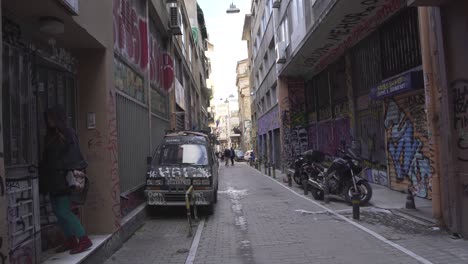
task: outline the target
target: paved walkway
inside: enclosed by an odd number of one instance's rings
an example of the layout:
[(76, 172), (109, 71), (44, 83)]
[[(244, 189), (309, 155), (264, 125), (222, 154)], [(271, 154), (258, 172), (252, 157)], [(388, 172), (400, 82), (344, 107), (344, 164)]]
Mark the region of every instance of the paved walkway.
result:
[[(350, 207), (339, 200), (334, 200), (328, 208), (312, 200), (310, 195), (304, 199), (302, 190), (296, 187), (290, 190), (280, 178), (276, 180), (267, 177), (244, 164), (238, 163), (233, 167), (222, 167), (220, 172), (219, 201), (214, 215), (206, 218), (199, 244), (194, 246), (196, 249), (194, 263), (200, 264), (273, 263), (438, 263), (468, 263), (468, 242), (463, 240), (451, 240), (447, 234), (413, 222), (394, 214), (390, 211), (369, 207), (363, 209), (361, 222), (350, 221)], [(187, 233), (184, 210), (161, 211), (150, 219), (107, 263), (185, 263), (193, 240), (186, 237)], [(173, 216), (167, 217), (161, 216), (168, 213)]]

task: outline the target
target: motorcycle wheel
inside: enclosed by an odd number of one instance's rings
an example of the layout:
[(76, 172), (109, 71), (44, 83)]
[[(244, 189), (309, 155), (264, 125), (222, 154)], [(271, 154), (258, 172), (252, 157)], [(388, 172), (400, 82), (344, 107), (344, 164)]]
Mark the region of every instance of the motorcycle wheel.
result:
[(324, 192), (320, 190), (313, 187), (312, 186), (310, 191), (312, 195), (315, 200), (324, 200)]
[[(367, 205), (370, 200), (372, 196), (372, 188), (368, 182), (366, 181), (359, 181), (360, 182), (356, 183), (358, 190), (360, 194), (360, 205), (362, 206)], [(344, 195), (347, 203), (351, 204), (352, 196), (353, 192), (355, 191), (354, 189), (354, 185), (350, 183), (345, 190), (345, 191)]]
[(295, 172), (297, 173), (294, 173), (293, 178), (294, 182), (299, 185), (301, 186), (302, 185), (301, 176), (300, 177), (299, 173)]

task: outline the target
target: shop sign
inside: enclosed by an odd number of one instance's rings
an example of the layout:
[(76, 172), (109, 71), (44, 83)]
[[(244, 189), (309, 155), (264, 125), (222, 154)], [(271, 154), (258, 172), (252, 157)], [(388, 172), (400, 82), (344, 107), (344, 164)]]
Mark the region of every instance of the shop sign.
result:
[(74, 15), (78, 15), (79, 11), (79, 1), (77, 0), (58, 0)]
[(395, 95), (404, 92), (420, 88), (421, 82), (420, 84), (418, 76), (420, 73), (420, 71), (416, 72), (412, 72), (406, 73), (396, 77), (383, 82), (375, 87), (371, 88), (371, 98), (375, 99), (379, 99)]

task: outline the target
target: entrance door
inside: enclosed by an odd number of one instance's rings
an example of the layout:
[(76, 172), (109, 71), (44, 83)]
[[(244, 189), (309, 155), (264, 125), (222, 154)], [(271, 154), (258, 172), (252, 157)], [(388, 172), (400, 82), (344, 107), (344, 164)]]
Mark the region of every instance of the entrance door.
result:
[(38, 163), (36, 102), (31, 83), (31, 55), (22, 47), (17, 47), (3, 43), (3, 95), (2, 99), (3, 109), (3, 123), (4, 157), (6, 173), (6, 184), (8, 203), (8, 214), (9, 242), (11, 250), (10, 262), (23, 263), (36, 263), (39, 255), (40, 243), (39, 199), (37, 171), (35, 167)]
[(59, 67), (48, 63), (39, 58), (37, 62), (32, 54), (23, 47), (16, 47), (3, 42), (3, 94), (2, 98), (3, 110), (3, 125), (4, 155), (6, 174), (6, 191), (8, 198), (8, 213), (9, 243), (11, 250), (10, 261), (14, 263), (40, 263), (42, 249), (46, 250), (56, 246), (61, 239), (57, 239), (56, 220), (47, 203), (47, 199), (39, 195), (37, 167), (43, 148), (43, 141), (46, 131), (43, 113), (48, 109), (58, 104), (63, 105), (67, 113), (69, 125), (75, 128), (75, 80), (73, 74), (65, 72)]
[[(37, 117), (38, 121), (37, 125), (38, 143), (38, 149), (41, 154), (44, 149), (44, 144), (43, 140), (47, 131), (46, 124), (44, 118), (44, 114), (47, 110), (61, 104), (66, 112), (66, 116), (70, 127), (76, 128), (75, 102), (76, 96), (76, 91), (75, 78), (73, 74), (65, 71), (57, 65), (48, 62), (40, 58), (37, 58), (35, 70), (37, 93)], [(41, 242), (42, 250), (46, 251), (59, 245), (62, 241), (61, 232), (59, 228), (56, 224), (57, 220), (55, 216), (51, 210), (50, 202), (46, 197), (41, 197), (40, 202), (40, 208)]]

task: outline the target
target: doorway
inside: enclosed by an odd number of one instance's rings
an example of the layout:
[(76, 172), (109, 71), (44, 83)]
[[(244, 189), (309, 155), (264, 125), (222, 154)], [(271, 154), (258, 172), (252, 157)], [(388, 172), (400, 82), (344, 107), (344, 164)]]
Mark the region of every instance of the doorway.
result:
[(47, 203), (47, 199), (39, 195), (39, 187), (37, 168), (43, 148), (43, 141), (46, 130), (43, 114), (47, 109), (58, 104), (63, 105), (66, 110), (70, 126), (76, 127), (75, 107), (76, 93), (76, 87), (74, 74), (67, 72), (39, 57), (29, 49), (4, 42), (3, 47), (2, 113), (3, 117), (3, 132), (6, 190), (8, 205), (8, 216), (9, 243), (11, 250), (10, 260), (20, 263), (39, 263), (42, 251), (55, 246), (57, 242), (49, 244), (43, 239), (50, 228), (55, 227), (56, 220)]

